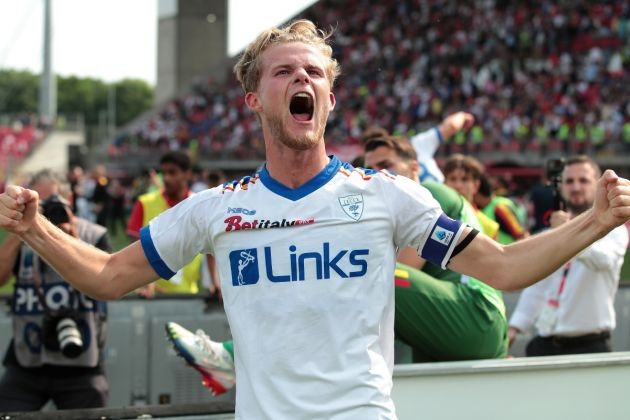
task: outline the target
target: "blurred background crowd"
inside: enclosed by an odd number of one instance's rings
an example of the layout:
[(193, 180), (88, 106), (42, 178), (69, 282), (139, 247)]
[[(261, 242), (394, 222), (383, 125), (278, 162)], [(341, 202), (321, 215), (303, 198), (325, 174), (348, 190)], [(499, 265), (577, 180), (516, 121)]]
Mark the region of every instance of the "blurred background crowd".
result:
[[(334, 28), (333, 43), (335, 57), (342, 63), (342, 74), (335, 89), (339, 109), (329, 120), (326, 135), (328, 146), (346, 157), (353, 154), (361, 132), (369, 125), (376, 124), (396, 134), (411, 135), (457, 110), (465, 109), (475, 115), (477, 123), (472, 130), (455, 138), (440, 150), (441, 157), (452, 151), (478, 152), (500, 150), (516, 152), (553, 150), (607, 153), (627, 152), (630, 144), (630, 103), (629, 99), (630, 40), (628, 36), (630, 8), (627, 2), (527, 2), (491, 1), (470, 2), (453, 0), (421, 2), (416, 0), (375, 2), (368, 0), (333, 1), (322, 0), (303, 14), (325, 28)], [(243, 159), (264, 157), (260, 125), (244, 103), (240, 86), (234, 81), (224, 86), (210, 79), (196, 82), (190, 91), (173, 100), (119, 134), (110, 147), (110, 156), (124, 156), (139, 149), (184, 149), (203, 156)]]

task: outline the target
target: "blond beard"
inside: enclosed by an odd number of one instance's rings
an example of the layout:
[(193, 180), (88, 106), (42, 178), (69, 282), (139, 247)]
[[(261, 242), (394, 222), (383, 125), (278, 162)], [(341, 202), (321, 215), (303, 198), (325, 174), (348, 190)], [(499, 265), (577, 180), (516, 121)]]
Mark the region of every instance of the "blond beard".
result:
[(298, 137), (293, 137), (286, 130), (282, 120), (280, 117), (270, 116), (267, 119), (270, 130), (273, 137), (289, 148), (296, 150), (302, 151), (311, 149), (316, 146), (323, 137), (328, 113), (324, 113), (319, 119), (319, 123), (316, 132)]

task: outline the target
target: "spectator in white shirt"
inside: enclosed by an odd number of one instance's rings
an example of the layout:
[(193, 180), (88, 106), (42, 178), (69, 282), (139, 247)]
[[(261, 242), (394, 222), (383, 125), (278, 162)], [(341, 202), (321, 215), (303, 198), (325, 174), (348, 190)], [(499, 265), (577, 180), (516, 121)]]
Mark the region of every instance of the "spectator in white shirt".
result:
[[(526, 356), (537, 356), (605, 352), (612, 351), (610, 335), (616, 324), (614, 302), (628, 241), (628, 231), (621, 225), (587, 248), (568, 263), (544, 280), (524, 290), (509, 323), (510, 344), (519, 332), (525, 331), (535, 325), (538, 334), (527, 344)], [(566, 204), (566, 211), (560, 210), (554, 212), (550, 219), (551, 229), (555, 228), (588, 209), (594, 201), (597, 180), (601, 172), (596, 163), (587, 156), (578, 156), (568, 160), (562, 173), (561, 194)]]

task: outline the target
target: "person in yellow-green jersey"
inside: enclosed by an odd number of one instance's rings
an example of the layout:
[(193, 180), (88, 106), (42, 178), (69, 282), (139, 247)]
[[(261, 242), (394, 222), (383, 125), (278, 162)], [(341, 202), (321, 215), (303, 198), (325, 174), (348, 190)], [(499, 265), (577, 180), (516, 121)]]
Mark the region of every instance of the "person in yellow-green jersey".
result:
[[(127, 233), (134, 239), (140, 239), (140, 229), (148, 224), (152, 219), (168, 209), (175, 206), (192, 194), (188, 186), (192, 174), (191, 160), (185, 152), (175, 151), (164, 154), (160, 161), (160, 165), (163, 187), (139, 196), (132, 210), (127, 226)], [(139, 290), (140, 294), (150, 297), (154, 296), (155, 292), (162, 293), (198, 293), (201, 274), (202, 257), (199, 255), (179, 271), (169, 280), (161, 279)], [(207, 255), (207, 262), (211, 275), (212, 283), (210, 287), (211, 292), (218, 281), (214, 257)]]

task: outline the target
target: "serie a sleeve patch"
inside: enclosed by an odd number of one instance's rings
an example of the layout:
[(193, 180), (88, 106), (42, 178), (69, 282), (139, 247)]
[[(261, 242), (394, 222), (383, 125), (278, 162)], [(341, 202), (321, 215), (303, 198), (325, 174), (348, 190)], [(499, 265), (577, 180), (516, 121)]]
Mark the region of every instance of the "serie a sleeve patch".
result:
[(438, 218), (432, 228), (425, 243), (420, 252), (420, 256), (428, 261), (440, 266), (445, 269), (447, 264), (463, 230), (463, 226), (462, 222), (450, 218), (442, 213)]

